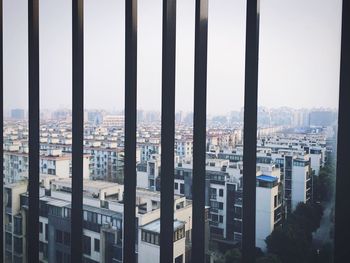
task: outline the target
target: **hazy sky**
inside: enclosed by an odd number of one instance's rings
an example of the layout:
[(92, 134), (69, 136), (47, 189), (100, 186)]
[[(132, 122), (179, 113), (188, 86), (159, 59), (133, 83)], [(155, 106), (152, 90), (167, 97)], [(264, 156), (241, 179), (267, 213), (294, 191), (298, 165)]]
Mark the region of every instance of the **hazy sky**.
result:
[[(261, 0), (259, 79), (259, 105), (271, 107), (285, 106), (298, 107), (337, 107), (338, 99), (341, 17), (341, 0)], [(124, 109), (124, 0), (85, 0), (85, 108)], [(245, 27), (246, 0), (209, 0), (208, 85), (208, 113), (214, 114), (227, 112), (240, 109), (243, 105), (244, 85)], [(40, 0), (40, 60), (41, 108), (71, 107), (71, 0)], [(160, 110), (161, 96), (162, 0), (139, 0), (138, 71), (138, 108), (146, 110)], [(4, 0), (4, 74), (5, 108), (27, 107), (27, 0)], [(191, 111), (193, 107), (194, 20), (194, 0), (177, 0), (178, 7), (177, 28), (177, 95), (176, 100), (177, 110)]]

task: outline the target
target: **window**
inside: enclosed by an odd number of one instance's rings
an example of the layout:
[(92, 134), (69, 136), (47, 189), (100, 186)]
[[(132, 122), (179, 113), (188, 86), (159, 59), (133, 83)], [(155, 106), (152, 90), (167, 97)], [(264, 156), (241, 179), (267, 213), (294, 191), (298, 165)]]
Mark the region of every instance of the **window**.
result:
[(66, 232), (64, 232), (64, 243), (66, 246), (70, 246), (71, 244), (71, 237), (70, 233)]
[(48, 241), (48, 231), (49, 233), (48, 228), (48, 224), (45, 224), (45, 240)]
[(22, 254), (23, 252), (23, 242), (22, 238), (16, 237), (14, 237), (14, 252), (17, 254)]
[(89, 236), (83, 235), (83, 253), (89, 255), (91, 255), (91, 238)]
[(141, 233), (141, 240), (148, 243), (152, 244), (159, 245), (159, 234), (146, 231), (142, 230)]
[(181, 184), (180, 182), (180, 194), (184, 194), (184, 184)]
[(221, 210), (223, 210), (223, 203), (222, 202), (218, 202), (218, 208)]
[(39, 252), (43, 252), (43, 250), (44, 242), (41, 242), (40, 240), (39, 245)]
[(175, 258), (175, 263), (183, 263), (183, 255), (181, 255)]
[(55, 235), (55, 241), (58, 243), (63, 243), (63, 232), (57, 229), (56, 228)]
[(57, 250), (56, 251), (56, 262), (63, 262), (63, 253), (61, 251)]
[(95, 238), (94, 241), (94, 251), (99, 252), (100, 252), (100, 240)]
[(224, 193), (224, 190), (223, 189), (219, 189), (219, 196), (222, 197), (223, 197)]
[(215, 188), (210, 188), (210, 195), (212, 196), (216, 196), (217, 192), (217, 189)]
[(184, 227), (179, 229), (178, 229), (174, 232), (173, 237), (174, 242), (175, 242), (185, 237), (185, 229)]
[(277, 199), (277, 195), (275, 195), (274, 198), (274, 207), (276, 208), (278, 204)]

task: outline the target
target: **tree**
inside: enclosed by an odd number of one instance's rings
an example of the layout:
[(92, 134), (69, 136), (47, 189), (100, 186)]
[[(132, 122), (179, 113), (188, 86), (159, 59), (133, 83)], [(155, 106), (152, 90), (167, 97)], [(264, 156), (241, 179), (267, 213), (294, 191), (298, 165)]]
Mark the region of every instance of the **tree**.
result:
[(242, 257), (241, 253), (239, 249), (235, 248), (227, 251), (226, 252), (224, 256), (224, 262), (227, 263), (240, 263), (242, 259)]
[(299, 203), (296, 208), (291, 217), (296, 219), (296, 224), (299, 224), (305, 228), (304, 230), (311, 233), (315, 231), (320, 227), (320, 223), (323, 215), (323, 207), (319, 204), (313, 203), (315, 204), (309, 203)]
[(335, 169), (336, 165), (335, 162), (335, 158), (332, 154), (328, 154), (327, 157), (327, 161), (325, 165), (325, 166), (320, 168), (319, 176), (314, 176), (314, 188), (316, 196), (316, 200), (321, 201), (329, 201), (333, 198), (335, 185)]
[(284, 225), (274, 229), (270, 236), (268, 236), (266, 240), (268, 251), (278, 256), (283, 263), (304, 262), (308, 262), (312, 253), (312, 232), (316, 231), (319, 228), (321, 219), (323, 215), (323, 208), (320, 204), (303, 203), (299, 203), (293, 213), (289, 215)]
[(279, 257), (273, 254), (268, 254), (266, 255), (261, 257), (256, 260), (256, 263), (282, 263), (282, 262)]
[(312, 254), (310, 256), (309, 262), (312, 263), (326, 263), (333, 262), (333, 247), (331, 243), (326, 243), (318, 250), (314, 250)]
[(311, 249), (311, 242), (305, 231), (301, 229), (296, 225), (290, 224), (286, 224), (285, 226), (276, 228), (266, 240), (268, 252), (276, 255), (280, 258), (283, 263), (293, 263), (297, 262), (302, 263), (306, 262)]

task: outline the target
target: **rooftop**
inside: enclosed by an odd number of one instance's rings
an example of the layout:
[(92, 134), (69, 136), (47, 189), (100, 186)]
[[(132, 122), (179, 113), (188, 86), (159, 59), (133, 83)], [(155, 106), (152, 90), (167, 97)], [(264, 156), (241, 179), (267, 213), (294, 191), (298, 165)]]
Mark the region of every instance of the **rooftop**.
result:
[(257, 176), (257, 179), (261, 181), (269, 182), (273, 182), (272, 183), (277, 181), (278, 179), (279, 178), (267, 175), (261, 175)]
[[(152, 222), (145, 225), (141, 227), (141, 229), (152, 232), (159, 233), (160, 233), (160, 219), (156, 219), (158, 220), (152, 221)], [(174, 231), (175, 231), (180, 228), (184, 226), (185, 224), (185, 222), (184, 221), (180, 221), (175, 219), (174, 222)]]

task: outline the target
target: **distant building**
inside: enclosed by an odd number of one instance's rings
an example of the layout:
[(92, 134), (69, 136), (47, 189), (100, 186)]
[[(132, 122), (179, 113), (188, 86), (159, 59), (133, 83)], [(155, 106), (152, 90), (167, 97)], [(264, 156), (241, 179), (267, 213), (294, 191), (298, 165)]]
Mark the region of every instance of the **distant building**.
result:
[(336, 120), (336, 113), (331, 111), (312, 111), (311, 113), (310, 111), (309, 120), (310, 126), (329, 126), (333, 125)]
[[(4, 150), (4, 177), (6, 182), (12, 183), (23, 179), (28, 176), (29, 159), (28, 156), (28, 148), (21, 151), (17, 146), (6, 146)], [(46, 151), (42, 151), (40, 158), (40, 173), (54, 175), (61, 177), (70, 177), (72, 174), (72, 165), (71, 154), (64, 153), (60, 150), (55, 150), (51, 149)], [(89, 178), (90, 155), (84, 155), (83, 163), (84, 167), (83, 172), (83, 178)]]
[(103, 119), (102, 125), (105, 127), (123, 127), (124, 125), (124, 121), (125, 117), (122, 115), (106, 115), (108, 116), (104, 116)]
[(88, 122), (89, 122), (94, 125), (98, 125), (102, 124), (103, 120), (103, 114), (99, 111), (88, 111)]
[(69, 110), (58, 110), (53, 112), (52, 113), (52, 119), (55, 120), (66, 120), (71, 118), (72, 116), (71, 111)]
[(18, 120), (24, 120), (25, 118), (25, 111), (22, 109), (15, 109), (11, 110), (11, 119)]

